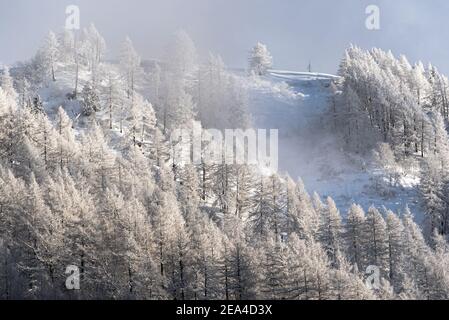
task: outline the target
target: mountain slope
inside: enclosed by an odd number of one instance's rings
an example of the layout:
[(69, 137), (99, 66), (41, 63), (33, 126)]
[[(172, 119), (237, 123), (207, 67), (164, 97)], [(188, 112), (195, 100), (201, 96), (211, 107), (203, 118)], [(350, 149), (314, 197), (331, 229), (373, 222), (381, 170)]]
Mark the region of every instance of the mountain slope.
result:
[(408, 205), (419, 221), (423, 220), (416, 187), (420, 180), (410, 175), (402, 178), (399, 186), (392, 188), (392, 194), (387, 196), (381, 194), (375, 187), (381, 171), (373, 165), (369, 159), (364, 158), (349, 154), (343, 150), (337, 137), (335, 137), (325, 117), (326, 110), (331, 107), (333, 93), (331, 87), (331, 82), (339, 77), (325, 74), (273, 70), (262, 79), (257, 81), (250, 87), (251, 97), (250, 110), (255, 128), (279, 129), (279, 163), (281, 171), (287, 173), (294, 179), (301, 178), (309, 190), (318, 192), (322, 196), (330, 196), (334, 199), (341, 210), (345, 210), (354, 202), (361, 204), (365, 209), (372, 205), (393, 210), (402, 210)]

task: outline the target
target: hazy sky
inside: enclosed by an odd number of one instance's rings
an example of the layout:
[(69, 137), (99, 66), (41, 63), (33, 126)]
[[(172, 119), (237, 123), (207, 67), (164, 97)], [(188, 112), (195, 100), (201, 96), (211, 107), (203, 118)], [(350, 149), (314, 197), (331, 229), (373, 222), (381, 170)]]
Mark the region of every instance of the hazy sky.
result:
[[(392, 50), (396, 54), (405, 53), (411, 61), (422, 60), (426, 63), (430, 61), (449, 75), (449, 0), (337, 0), (116, 0), (0, 0), (0, 62), (10, 63), (31, 57), (49, 30), (60, 31), (65, 23), (65, 9), (67, 5), (74, 4), (80, 6), (82, 27), (93, 21), (108, 42), (109, 56), (114, 56), (122, 39), (127, 35), (131, 37), (143, 58), (163, 58), (164, 47), (170, 35), (179, 28), (185, 29), (195, 41), (201, 56), (210, 51), (220, 54), (229, 67), (245, 67), (248, 49), (258, 41), (267, 44), (274, 57), (276, 68), (299, 70), (304, 70), (311, 59), (314, 71), (335, 72), (344, 50), (351, 42), (368, 49), (374, 46)], [(371, 31), (365, 28), (365, 8), (370, 4), (379, 5), (381, 12), (381, 31)]]

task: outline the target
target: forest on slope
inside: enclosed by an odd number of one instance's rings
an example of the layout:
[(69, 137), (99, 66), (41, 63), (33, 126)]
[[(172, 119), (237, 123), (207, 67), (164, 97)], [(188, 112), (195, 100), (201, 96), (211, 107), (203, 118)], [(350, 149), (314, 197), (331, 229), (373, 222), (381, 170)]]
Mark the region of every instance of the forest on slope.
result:
[(364, 51), (356, 47), (351, 47), (346, 53), (340, 67), (341, 81), (340, 85), (341, 89), (334, 102), (334, 107), (329, 112), (329, 117), (348, 151), (363, 154), (374, 151), (374, 157), (380, 167), (384, 169), (384, 177), (387, 182), (385, 188), (388, 192), (388, 186), (396, 184), (401, 177), (407, 174), (417, 175), (420, 179), (419, 187), (425, 215), (424, 228), (428, 240), (435, 229), (438, 234), (447, 236), (449, 232), (448, 209), (449, 200), (447, 196), (449, 147), (447, 124), (449, 117), (448, 90), (449, 80), (432, 65), (425, 67), (419, 62), (412, 66), (404, 55), (396, 59), (391, 52), (385, 52), (379, 49)]
[[(447, 138), (444, 121), (447, 116), (446, 79), (434, 70), (402, 65), (390, 55), (377, 50), (369, 52), (350, 47), (342, 63), (341, 82), (335, 83), (335, 105), (329, 111), (329, 123), (333, 123), (351, 152), (365, 153), (377, 148), (379, 162), (388, 175), (394, 169), (419, 162), (428, 172), (422, 184), (430, 228), (424, 235), (408, 209), (398, 212), (372, 207), (366, 211), (354, 203), (343, 219), (332, 198), (323, 199), (317, 194), (310, 195), (302, 182), (280, 174), (265, 175), (256, 166), (223, 164), (176, 165), (172, 158), (171, 131), (180, 127), (189, 127), (195, 119), (205, 128), (247, 128), (251, 126), (248, 104), (247, 82), (256, 80), (265, 73), (271, 57), (259, 43), (251, 53), (251, 77), (238, 76), (229, 71), (218, 56), (210, 55), (205, 62), (198, 62), (194, 43), (185, 32), (177, 32), (167, 47), (167, 61), (143, 64), (130, 39), (123, 42), (119, 63), (105, 61), (106, 42), (92, 24), (78, 35), (66, 30), (58, 35), (50, 33), (33, 59), (2, 70), (0, 83), (0, 299), (176, 299), (180, 300), (315, 299), (447, 299), (449, 295), (449, 277), (446, 271), (449, 260), (443, 192)], [(80, 267), (81, 290), (69, 291), (65, 288), (67, 265)], [(380, 284), (373, 288), (365, 284), (365, 272), (371, 265), (380, 268)]]

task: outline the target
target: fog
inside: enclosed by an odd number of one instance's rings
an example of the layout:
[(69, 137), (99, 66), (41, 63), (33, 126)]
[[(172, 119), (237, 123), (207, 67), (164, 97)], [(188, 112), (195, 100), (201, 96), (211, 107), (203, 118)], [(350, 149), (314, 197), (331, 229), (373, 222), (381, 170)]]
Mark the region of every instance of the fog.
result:
[[(0, 62), (11, 63), (31, 57), (49, 30), (59, 31), (65, 26), (65, 7), (72, 4), (80, 6), (82, 28), (93, 22), (108, 42), (108, 57), (114, 57), (120, 43), (126, 35), (130, 36), (143, 58), (163, 59), (165, 45), (170, 35), (179, 28), (185, 29), (194, 40), (201, 55), (205, 56), (210, 51), (220, 54), (229, 67), (245, 67), (248, 49), (258, 41), (267, 44), (274, 58), (275, 67), (281, 69), (305, 70), (311, 60), (313, 70), (323, 72), (336, 72), (344, 50), (351, 42), (367, 49), (374, 46), (392, 50), (396, 54), (406, 54), (411, 61), (421, 60), (426, 63), (430, 61), (445, 73), (449, 74), (448, 43), (449, 22), (446, 16), (449, 11), (449, 2), (445, 0), (422, 1), (418, 0), (375, 1), (345, 0), (334, 1), (328, 0), (187, 0), (166, 0), (162, 1), (146, 0), (38, 0), (0, 0)], [(365, 26), (365, 9), (371, 3), (380, 7), (380, 30), (370, 31)]]

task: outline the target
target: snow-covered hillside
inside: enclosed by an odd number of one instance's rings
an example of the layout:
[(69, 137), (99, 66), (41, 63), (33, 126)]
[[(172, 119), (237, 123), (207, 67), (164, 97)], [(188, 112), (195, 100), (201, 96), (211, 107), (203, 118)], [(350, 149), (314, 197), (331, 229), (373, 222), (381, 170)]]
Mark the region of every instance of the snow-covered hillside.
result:
[[(250, 93), (250, 112), (254, 128), (279, 129), (279, 168), (281, 172), (289, 174), (293, 180), (302, 179), (309, 192), (316, 192), (323, 198), (332, 197), (344, 215), (351, 204), (356, 203), (367, 209), (373, 205), (379, 208), (384, 207), (399, 213), (408, 205), (418, 221), (421, 222), (423, 218), (422, 210), (418, 198), (417, 186), (420, 179), (412, 175), (402, 177), (401, 185), (393, 189), (393, 195), (385, 196), (381, 194), (374, 188), (379, 170), (371, 163), (371, 159), (356, 156), (344, 151), (325, 119), (325, 114), (333, 102), (332, 82), (338, 80), (338, 76), (328, 74), (274, 70), (271, 70), (265, 77), (250, 77), (242, 76), (241, 84), (246, 84)], [(71, 119), (76, 123), (76, 130), (83, 129), (85, 120), (81, 117), (82, 107), (78, 101), (69, 101), (65, 95), (72, 90), (74, 80), (74, 71), (62, 65), (59, 69), (58, 81), (39, 90), (46, 112), (52, 119), (56, 116), (59, 106), (63, 107)], [(81, 88), (90, 80), (90, 72), (81, 71), (79, 77)], [(108, 110), (101, 110), (96, 117), (108, 122)], [(119, 76), (114, 64), (109, 64), (110, 72), (114, 72), (114, 78)], [(108, 92), (107, 83), (100, 83), (100, 92)], [(120, 135), (117, 121), (113, 133)]]
[[(103, 61), (105, 41), (92, 24), (75, 47), (73, 33), (50, 34), (34, 58), (0, 72), (0, 267), (0, 299), (170, 299), (174, 300), (335, 299), (448, 299), (449, 283), (446, 268), (449, 263), (449, 246), (445, 243), (449, 182), (438, 177), (449, 161), (449, 140), (442, 116), (427, 117), (429, 106), (449, 114), (445, 90), (432, 68), (428, 86), (434, 90), (416, 91), (425, 73), (401, 66), (394, 58), (382, 55), (380, 61), (389, 61), (391, 71), (382, 76), (373, 57), (351, 48), (339, 73), (343, 78), (327, 74), (270, 70), (273, 61), (265, 45), (258, 43), (251, 52), (249, 72), (229, 70), (219, 56), (210, 55), (206, 63), (197, 62), (195, 45), (186, 32), (179, 31), (170, 42), (166, 63), (143, 63), (129, 38), (123, 42), (118, 63)], [(192, 123), (198, 123), (205, 129), (278, 129), (280, 173), (268, 174), (256, 166), (224, 162), (229, 157), (193, 164), (182, 163), (180, 141), (172, 138), (179, 129), (191, 129)], [(82, 290), (73, 295), (60, 284), (67, 283), (63, 270), (70, 264), (84, 273)], [(364, 286), (365, 274), (375, 265), (379, 270), (379, 289)], [(422, 220), (418, 198), (427, 205), (424, 235), (406, 207)], [(374, 86), (369, 78), (360, 82), (366, 62), (373, 64)], [(215, 151), (213, 143), (201, 143), (201, 156)], [(435, 226), (441, 230), (441, 236), (431, 236)], [(402, 93), (408, 93), (408, 100), (403, 100)]]
[(254, 128), (279, 129), (279, 158), (280, 170), (289, 174), (295, 180), (301, 177), (310, 193), (316, 191), (322, 196), (332, 196), (343, 213), (354, 202), (360, 204), (366, 209), (373, 205), (397, 211), (401, 211), (408, 205), (419, 221), (423, 220), (416, 187), (419, 181), (415, 176), (410, 175), (402, 177), (400, 186), (393, 188), (393, 196), (382, 196), (374, 187), (379, 170), (371, 163), (371, 159), (353, 156), (343, 150), (338, 139), (334, 136), (325, 120), (325, 112), (331, 107), (334, 93), (330, 84), (339, 77), (327, 74), (271, 70), (269, 74), (262, 79), (256, 80), (250, 85), (251, 91), (251, 111)]

